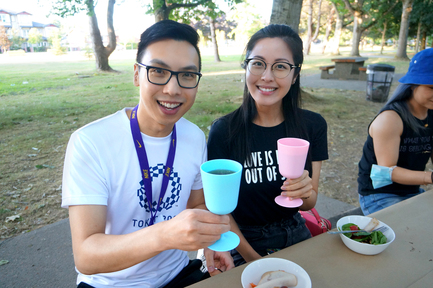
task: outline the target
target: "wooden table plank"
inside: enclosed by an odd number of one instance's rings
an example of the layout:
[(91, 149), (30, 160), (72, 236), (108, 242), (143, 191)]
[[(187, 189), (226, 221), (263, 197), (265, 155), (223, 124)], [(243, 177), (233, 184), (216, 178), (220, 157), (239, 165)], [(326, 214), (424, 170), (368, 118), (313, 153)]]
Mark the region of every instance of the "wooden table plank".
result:
[(364, 62), (369, 59), (366, 57), (344, 57), (342, 58), (337, 58), (331, 59), (331, 61), (341, 63), (351, 63)]
[[(391, 226), (396, 234), (396, 240), (384, 251), (378, 255), (368, 256), (359, 254), (352, 251), (345, 246), (338, 235), (322, 234), (267, 256), (287, 259), (296, 263), (305, 269), (311, 278), (314, 287), (328, 288), (343, 287), (351, 287), (350, 283), (362, 283), (362, 287), (408, 287), (418, 282), (421, 284), (430, 279), (433, 268), (433, 229), (431, 229), (431, 222), (433, 218), (433, 189), (422, 194), (370, 215)], [(234, 287), (241, 287), (241, 275), (248, 263), (191, 286), (195, 288), (204, 287), (209, 288)]]

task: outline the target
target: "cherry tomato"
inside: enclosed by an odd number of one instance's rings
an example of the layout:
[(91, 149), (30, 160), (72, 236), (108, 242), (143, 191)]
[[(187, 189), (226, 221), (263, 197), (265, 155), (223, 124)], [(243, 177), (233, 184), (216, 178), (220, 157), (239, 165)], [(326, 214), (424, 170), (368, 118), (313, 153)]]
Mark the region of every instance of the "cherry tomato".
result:
[(353, 225), (349, 227), (351, 231), (352, 230), (359, 230), (359, 229), (357, 225)]

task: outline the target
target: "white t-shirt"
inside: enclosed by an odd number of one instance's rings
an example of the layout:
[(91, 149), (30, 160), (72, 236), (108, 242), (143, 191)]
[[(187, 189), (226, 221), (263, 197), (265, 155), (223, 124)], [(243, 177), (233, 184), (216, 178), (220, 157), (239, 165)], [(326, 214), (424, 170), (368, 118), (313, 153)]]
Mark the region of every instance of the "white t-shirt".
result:
[[(73, 133), (67, 146), (63, 175), (62, 207), (66, 208), (71, 205), (107, 205), (106, 234), (128, 234), (148, 226), (150, 215), (137, 156), (133, 141), (129, 120), (124, 109), (111, 115), (86, 125)], [(206, 140), (204, 134), (197, 126), (182, 117), (176, 124), (177, 144), (173, 168), (166, 193), (161, 206), (162, 210), (157, 212), (156, 223), (171, 219), (185, 209), (191, 190), (202, 189), (200, 165), (207, 160)], [(167, 250), (150, 259), (121, 271), (91, 275), (78, 274), (77, 283), (84, 282), (96, 287), (161, 287), (175, 277), (188, 264), (187, 252), (179, 250)], [(162, 177), (168, 154), (171, 135), (160, 138), (148, 136), (142, 133), (143, 141), (146, 149), (152, 180), (152, 200), (158, 199), (162, 183)]]

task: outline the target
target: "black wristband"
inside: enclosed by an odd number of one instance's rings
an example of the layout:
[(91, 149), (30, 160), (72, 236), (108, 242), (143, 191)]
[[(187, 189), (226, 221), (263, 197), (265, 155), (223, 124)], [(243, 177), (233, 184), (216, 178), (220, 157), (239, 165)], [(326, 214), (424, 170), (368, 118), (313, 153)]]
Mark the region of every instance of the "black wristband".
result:
[(433, 172), (431, 172), (431, 184), (433, 184)]

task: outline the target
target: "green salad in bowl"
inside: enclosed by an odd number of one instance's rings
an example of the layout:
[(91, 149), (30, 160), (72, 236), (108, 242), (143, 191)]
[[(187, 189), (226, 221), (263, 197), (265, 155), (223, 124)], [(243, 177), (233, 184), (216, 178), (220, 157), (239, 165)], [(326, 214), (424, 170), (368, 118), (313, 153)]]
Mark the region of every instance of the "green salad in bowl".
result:
[[(340, 233), (339, 235), (343, 243), (352, 251), (365, 255), (375, 255), (384, 251), (395, 239), (396, 235), (390, 226), (377, 219), (366, 216), (356, 215), (350, 215), (342, 217), (338, 220), (336, 226), (339, 231), (361, 230), (368, 231), (372, 231), (372, 233), (366, 232)], [(376, 229), (377, 227), (377, 231), (373, 231)]]
[[(384, 244), (387, 242), (387, 237), (380, 231), (374, 231), (370, 233), (368, 232), (344, 233), (342, 234), (355, 241), (363, 243), (371, 244), (375, 245)], [(362, 230), (359, 226), (353, 223), (347, 223), (342, 226), (341, 229), (343, 231)]]

